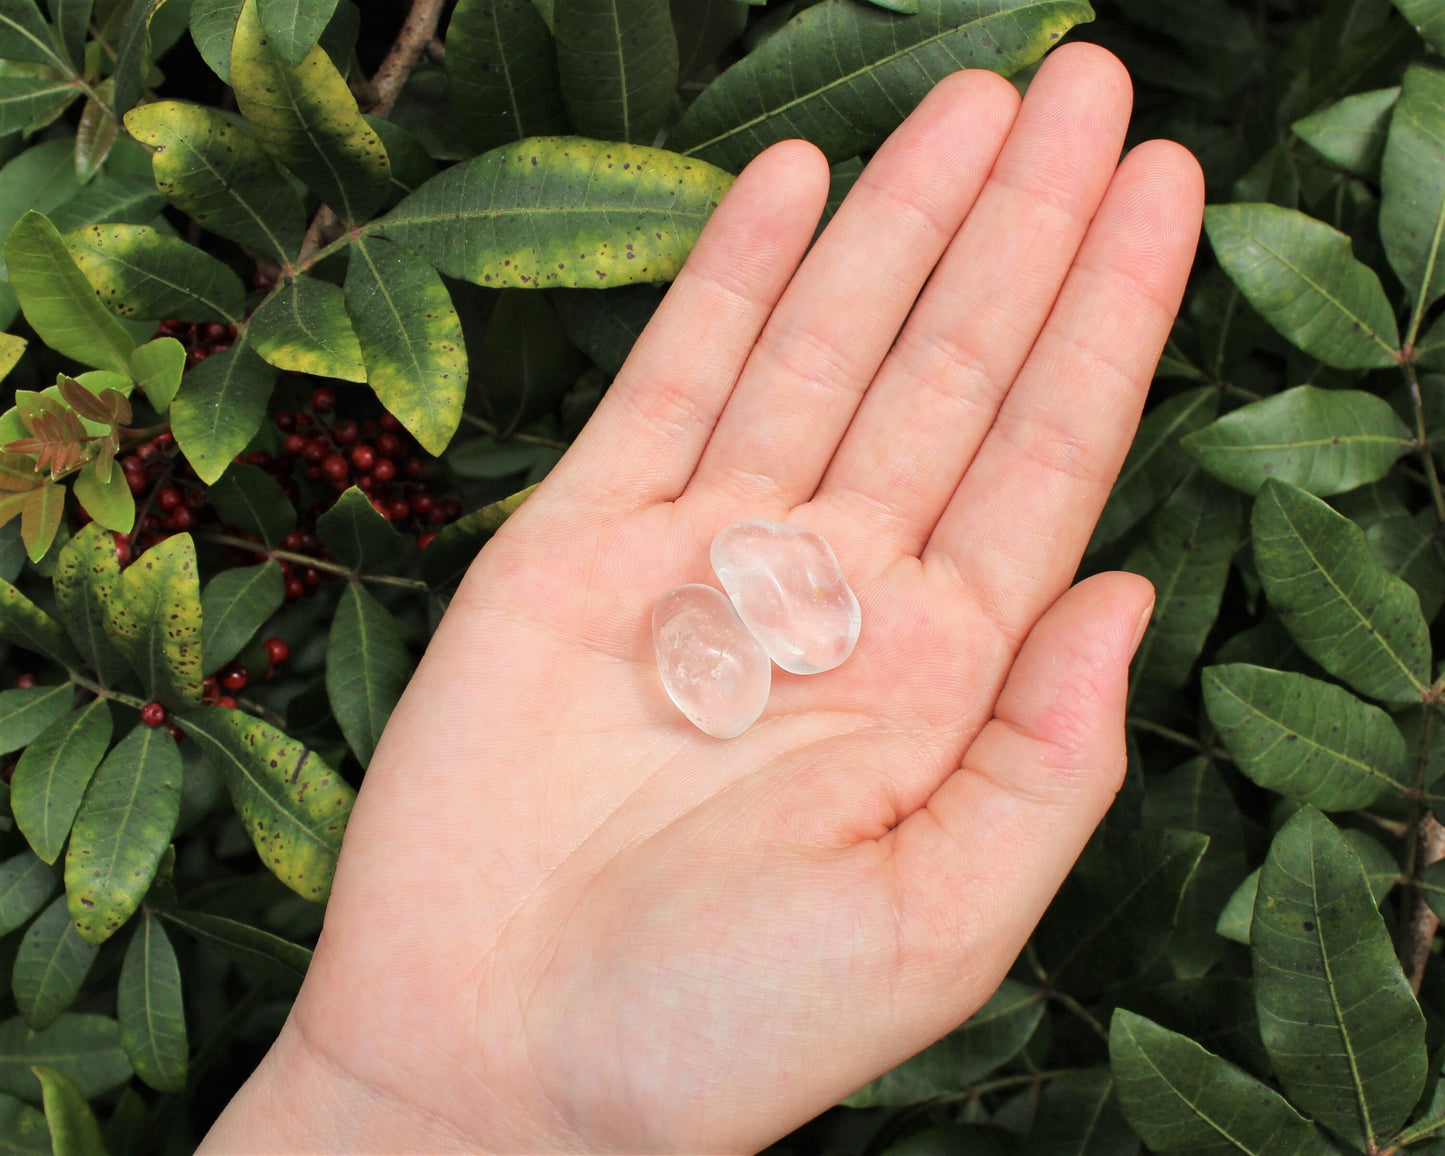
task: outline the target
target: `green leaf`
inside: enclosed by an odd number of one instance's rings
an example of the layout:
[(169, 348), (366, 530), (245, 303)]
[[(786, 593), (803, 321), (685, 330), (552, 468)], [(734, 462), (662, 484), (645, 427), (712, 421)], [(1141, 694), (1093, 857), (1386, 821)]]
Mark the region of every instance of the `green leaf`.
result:
[(357, 572), (373, 572), (384, 568), (396, 559), (402, 548), (402, 539), (389, 522), (372, 507), (369, 499), (359, 488), (352, 486), (317, 520), (317, 530), (322, 541), (342, 564)]
[(306, 229), (305, 208), (300, 198), (255, 138), (208, 107), (174, 101), (159, 101), (133, 110), (124, 118), (128, 132), (153, 149), (152, 163), (156, 187), (175, 205), (213, 233), (256, 249), (281, 262), (296, 256)]
[(437, 173), (436, 163), (421, 140), (409, 129), (393, 121), (366, 114), (365, 121), (379, 136), (387, 152), (391, 169), (389, 192), (383, 207), (389, 208), (414, 191)]
[(165, 204), (165, 199), (149, 178), (143, 181), (102, 172), (70, 199), (49, 212), (51, 222), (62, 235), (99, 222), (120, 222), (142, 224), (153, 219)]
[(1320, 500), (1295, 487), (1271, 480), (1262, 486), (1253, 511), (1252, 524), (1255, 559), (1267, 597), (1302, 650), (1328, 671), (1361, 693), (1390, 702), (1418, 702), (1428, 688), (1430, 676), (1430, 639), (1416, 593), (1401, 579), (1389, 573), (1370, 552), (1361, 529)]
[(166, 909), (157, 912), (162, 918), (186, 931), (201, 942), (218, 948), (234, 960), (256, 972), (259, 977), (292, 991), (299, 988), (313, 957), (310, 950), (255, 927), (227, 918), (202, 912)]
[(1440, 6), (1437, 0), (1393, 0), (1394, 5), (1423, 38), (1439, 51), (1445, 52), (1445, 11)]
[(9, 278), (28, 322), (51, 349), (91, 366), (127, 374), (134, 342), (101, 302), (83, 273), (76, 265), (58, 232), (42, 214), (33, 210), (22, 216), (3, 245)]
[(56, 602), (64, 626), (85, 661), (94, 671), (102, 686), (114, 687), (126, 676), (128, 665), (110, 637), (107, 628), (121, 576), (113, 534), (94, 524), (80, 529), (59, 552), (53, 577)]
[(384, 239), (360, 238), (352, 245), (345, 289), (345, 304), (358, 338), (366, 379), (384, 406), (399, 419), (428, 452), (438, 455), (445, 449), (460, 422), (466, 390), (468, 361), (459, 319), (440, 276), (419, 257)]
[(1280, 334), (1323, 363), (1339, 368), (1368, 368), (1394, 366), (1398, 361), (1399, 338), (1393, 310), (1375, 272), (1352, 256), (1350, 237), (1300, 212), (1268, 204), (1209, 205), (1205, 215), (1205, 230), (1223, 268), (1249, 301)]
[(175, 534), (151, 547), (123, 572), (121, 595), (109, 619), (110, 636), (138, 674), (150, 697), (171, 706), (201, 702), (202, 632), (200, 590), (194, 545), (189, 533)]
[(1216, 928), (1221, 936), (1247, 946), (1250, 941), (1250, 932), (1257, 895), (1260, 870), (1256, 869), (1245, 878), (1233, 894), (1221, 913)]
[(412, 664), (393, 614), (359, 583), (353, 582), (344, 590), (332, 621), (326, 657), (326, 687), (335, 717), (362, 767), (368, 765), (383, 729), (410, 676)]
[(207, 493), (213, 507), (225, 522), (241, 530), (259, 536), (268, 546), (277, 547), (295, 526), (296, 514), (280, 485), (264, 470), (246, 463), (233, 463)]
[(351, 787), (311, 749), (256, 718), (238, 710), (212, 707), (176, 712), (175, 720), (221, 772), (237, 811), (262, 860), (280, 880), (306, 899), (322, 903), (329, 893), (341, 840), (355, 795)]
[(1134, 658), (1130, 682), (1130, 702), (1151, 703), (1173, 695), (1186, 682), (1218, 613), (1231, 563), (1242, 536), (1243, 511), (1239, 494), (1197, 471), (1189, 476), (1150, 518), (1142, 540), (1125, 560), (1124, 568), (1147, 577), (1155, 586), (1156, 596), (1151, 625)]
[(112, 469), (109, 481), (103, 483), (98, 480), (94, 466), (88, 466), (75, 476), (72, 485), (75, 498), (95, 523), (109, 530), (122, 533), (130, 533), (135, 523), (135, 502), (123, 471), (119, 469)]
[(41, 63), (67, 73), (72, 71), (33, 0), (0, 0), (0, 59)]
[(194, 0), (189, 23), (192, 38), (201, 56), (226, 85), (231, 85), (230, 65), (232, 45), (243, 0)]
[(14, 967), (12, 986), (17, 1006), (33, 1030), (42, 1031), (52, 1025), (74, 1002), (98, 953), (98, 948), (82, 938), (69, 916), (64, 897), (57, 897), (30, 926), (21, 943)]
[(483, 348), (480, 403), (485, 415), (503, 438), (552, 411), (575, 383), (587, 361), (571, 346), (553, 308), (544, 295), (518, 290), (503, 290), (487, 324)]
[(250, 317), (248, 330), (255, 352), (278, 369), (361, 382), (368, 380), (361, 349), (346, 308), (343, 290), (335, 284), (300, 275), (272, 293)]
[(93, 0), (47, 0), (55, 29), (57, 41), (65, 50), (70, 62), (78, 71), (84, 64), (86, 38), (93, 7)]
[(1208, 837), (1194, 832), (1171, 830), (1143, 830), (1120, 836), (1102, 831), (1082, 856), (1040, 924), (1034, 942), (1052, 985), (1081, 998), (1100, 992), (1115, 980), (1141, 973), (1165, 951), (1181, 897), (1208, 844)]
[(118, 39), (114, 72), (114, 94), (112, 105), (115, 116), (120, 117), (141, 101), (152, 70), (152, 41), (150, 31), (152, 20), (165, 0), (135, 0), (124, 18)]
[(563, 102), (551, 34), (531, 0), (459, 0), (446, 29), (446, 57), (447, 91), (456, 123), (479, 152), (525, 137), (567, 133), (570, 127)]
[(649, 284), (622, 287), (605, 291), (589, 290), (556, 290), (550, 296), (569, 340), (609, 375), (616, 376), (645, 326), (661, 302), (665, 292), (662, 287)]
[(1096, 527), (1090, 545), (1090, 551), (1119, 538), (1156, 508), (1189, 473), (1189, 460), (1177, 450), (1181, 437), (1206, 426), (1218, 412), (1220, 401), (1219, 390), (1206, 386), (1182, 392), (1156, 405), (1143, 419)]
[(600, 139), (651, 143), (670, 115), (679, 74), (678, 51), (667, 0), (554, 0), (553, 27), (561, 89), (571, 121), (582, 135)]
[(25, 494), (21, 517), (22, 539), (31, 563), (39, 563), (46, 554), (59, 531), (64, 511), (65, 491), (62, 485), (48, 483)]
[(97, 698), (81, 709), (57, 718), (30, 744), (17, 765), (11, 785), (11, 802), (17, 825), (39, 857), (47, 863), (55, 863), (70, 831), (87, 787), (111, 740), (112, 720), (106, 700)]
[(1381, 172), (1380, 237), (1390, 262), (1412, 300), (1426, 307), (1445, 291), (1445, 260), (1441, 259), (1442, 232), (1445, 228), (1445, 73), (1422, 63), (1406, 70), (1401, 95), (1393, 112)]
[(1080, 0), (925, 0), (918, 16), (904, 19), (851, 0), (825, 0), (806, 9), (712, 83), (699, 96), (670, 134), (669, 147), (734, 171), (775, 142), (801, 136), (815, 143), (833, 163), (876, 148), (940, 79), (960, 69), (981, 66), (1007, 75), (1040, 58), (1073, 26), (1093, 19), (1092, 8)]
[(12, 334), (0, 333), (0, 380), (4, 379), (14, 367), (24, 353), (28, 342), (23, 338)]
[(186, 363), (186, 348), (174, 337), (160, 337), (138, 347), (130, 357), (131, 374), (136, 384), (145, 394), (147, 400), (158, 413), (166, 413), (180, 386)]
[(1045, 1084), (1028, 1142), (1029, 1156), (1138, 1156), (1139, 1140), (1124, 1118), (1117, 1102), (1113, 1077), (1106, 1068), (1086, 1068), (1072, 1071)]
[(671, 0), (670, 11), (679, 52), (679, 80), (684, 82), (700, 76), (709, 70), (724, 50), (742, 35), (748, 20), (748, 5), (738, 0)]
[(117, 1016), (120, 1024), (121, 1042), (139, 1077), (149, 1086), (163, 1092), (182, 1093), (186, 1084), (188, 1052), (180, 970), (175, 953), (156, 914), (145, 910), (139, 920), (126, 951), (117, 992)]
[(1240, 770), (1262, 786), (1324, 810), (1360, 810), (1375, 802), (1383, 793), (1407, 791), (1408, 773), (1405, 742), (1390, 716), (1340, 687), (1302, 675), (1243, 664), (1208, 666), (1203, 675), (1205, 708)]
[(300, 65), (317, 42), (336, 8), (337, 0), (256, 0), (258, 14), (261, 25), (273, 48), (284, 64), (293, 68)]
[(10, 584), (0, 579), (0, 638), (24, 649), (45, 655), (66, 666), (78, 665), (79, 656), (67, 637), (63, 627)]
[(54, 685), (23, 688), (0, 692), (0, 753), (7, 753), (29, 745), (52, 724), (67, 713), (74, 699), (74, 687), (67, 682)]
[(1400, 94), (1399, 86), (1349, 96), (1293, 123), (1291, 129), (1328, 161), (1359, 176), (1373, 178), (1379, 171), (1392, 112)]
[(527, 442), (500, 442), (491, 437), (481, 437), (467, 440), (453, 447), (444, 457), (451, 471), (459, 477), (468, 478), (500, 479), (537, 468), (548, 469), (560, 459), (561, 451), (553, 447)]
[(213, 674), (238, 655), (264, 623), (280, 608), (284, 600), (284, 582), (279, 563), (273, 558), (259, 565), (220, 571), (206, 586), (202, 595), (204, 674)]
[[(1427, 866), (1419, 873), (1418, 885), (1422, 894), (1437, 917), (1445, 918), (1445, 889), (1445, 860)], [(2, 903), (4, 897), (0, 897)], [(4, 921), (0, 921), (2, 927)]]
[(0, 863), (0, 935), (5, 935), (21, 926), (43, 906), (53, 892), (58, 878), (56, 869), (30, 851), (24, 851)]
[(1204, 1049), (1194, 1041), (1121, 1008), (1114, 1011), (1109, 1036), (1111, 1066), (1125, 1116), (1151, 1149), (1163, 1152), (1183, 1150), (1203, 1156), (1222, 1156), (1241, 1152), (1256, 1156), (1330, 1156), (1333, 1150), (1323, 1136), (1280, 1095), (1234, 1065)]
[(266, 152), (297, 175), (346, 222), (360, 224), (385, 202), (389, 189), (391, 165), (377, 133), (365, 122), (345, 81), (321, 46), (312, 47), (298, 66), (288, 66), (271, 45), (258, 17), (256, 0), (246, 0), (237, 23), (230, 64), (232, 84), (241, 113)]
[(38, 69), (32, 74), (14, 66), (13, 71), (0, 72), (0, 134), (15, 132), (67, 105), (78, 95), (78, 91), (69, 77)]
[(934, 1044), (852, 1094), (842, 1103), (851, 1108), (912, 1105), (958, 1094), (969, 1085), (1008, 1061), (1024, 1047), (1042, 1020), (1045, 1010), (1045, 998), (1039, 990), (1007, 978), (990, 1000), (964, 1024)]
[(17, 1016), (0, 1023), (0, 1091), (34, 1102), (40, 1099), (40, 1088), (31, 1071), (32, 1066), (42, 1065), (62, 1071), (73, 1080), (87, 1098), (95, 1097), (120, 1085), (130, 1078), (133, 1071), (119, 1043), (119, 1026), (115, 1020), (99, 1015), (69, 1013), (61, 1016), (54, 1025), (42, 1032), (32, 1032), (21, 1017)]
[(75, 171), (73, 138), (62, 136), (50, 140), (22, 152), (0, 170), (0, 233), (8, 234), (16, 223), (31, 209), (46, 213), (71, 200), (82, 188)]
[(54, 1156), (49, 1129), (43, 1114), (12, 1096), (0, 1092), (0, 1153), (4, 1156)]
[(1365, 536), (1371, 550), (1389, 572), (1402, 578), (1414, 588), (1420, 600), (1422, 613), (1427, 621), (1433, 621), (1445, 601), (1445, 544), (1438, 519), (1433, 509), (1423, 508), (1412, 513), (1404, 510), (1401, 515), (1381, 518), (1365, 529)]
[(1328, 819), (1312, 807), (1303, 807), (1277, 833), (1261, 873), (1251, 934), (1255, 983), (1262, 1035), (1276, 1074), (1292, 1104), (1356, 1146), (1373, 1145), (1406, 1120), (1418, 1099), (1426, 1078), (1425, 1020), (1404, 976), (1358, 859)]
[(1373, 394), (1356, 390), (1328, 390), (1302, 385), (1245, 406), (1180, 440), (1184, 450), (1215, 477), (1253, 495), (1268, 477), (1275, 477), (1323, 497), (1381, 479), (1414, 442), (1410, 431), (1386, 401)]
[(659, 149), (573, 137), (543, 137), (504, 146), (441, 172), (380, 220), (380, 232), (411, 249), (448, 275), (496, 288), (603, 287), (673, 279), (731, 180), (724, 171)]
[(97, 945), (109, 938), (135, 913), (150, 886), (179, 819), (183, 767), (174, 741), (166, 730), (141, 723), (114, 747), (93, 777), (75, 820), (66, 857), (65, 878), (70, 916), (83, 939)]
[(170, 408), (172, 430), (181, 449), (201, 480), (209, 484), (216, 482), (260, 428), (276, 379), (276, 370), (255, 353), (244, 336), (227, 349), (204, 360), (188, 372)]
[(191, 244), (146, 225), (96, 224), (64, 237), (71, 255), (102, 301), (113, 312), (123, 317), (145, 320), (174, 319), (191, 322), (239, 322), (244, 311), (244, 286), (230, 267)]
[(84, 1096), (71, 1078), (52, 1068), (37, 1065), (32, 1070), (41, 1084), (45, 1116), (52, 1140), (54, 1156), (107, 1156), (99, 1124)]

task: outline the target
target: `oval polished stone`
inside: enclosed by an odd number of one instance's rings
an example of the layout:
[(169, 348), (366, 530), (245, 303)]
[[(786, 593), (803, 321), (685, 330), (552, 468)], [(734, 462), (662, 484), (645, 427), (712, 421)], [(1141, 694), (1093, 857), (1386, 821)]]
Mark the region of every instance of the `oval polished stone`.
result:
[(844, 577), (831, 547), (815, 532), (787, 524), (760, 520), (742, 520), (723, 529), (711, 546), (711, 564), (744, 623), (778, 667), (795, 674), (816, 674), (837, 667), (851, 654), (860, 633), (861, 617), (859, 603)]
[(771, 665), (762, 645), (749, 633), (726, 595), (709, 585), (691, 584), (671, 588), (658, 599), (653, 612), (653, 640), (662, 682), (671, 700), (694, 725), (715, 738), (733, 738), (743, 733), (763, 712), (770, 692)]

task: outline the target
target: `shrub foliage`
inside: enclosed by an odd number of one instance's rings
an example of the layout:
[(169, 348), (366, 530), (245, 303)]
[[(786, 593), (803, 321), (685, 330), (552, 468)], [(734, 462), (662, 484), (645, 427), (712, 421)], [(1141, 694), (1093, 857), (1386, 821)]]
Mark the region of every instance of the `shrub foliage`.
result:
[(959, 67), (991, 67), (1020, 83), (1063, 36), (1104, 42), (1128, 62), (1139, 86), (1135, 135), (1181, 139), (1204, 160), (1210, 191), (1205, 247), (1138, 435), (1089, 548), (1084, 570), (1125, 567), (1153, 580), (1159, 600), (1133, 671), (1126, 787), (1008, 980), (970, 1021), (775, 1147), (777, 1152), (1129, 1155), (1144, 1150), (1293, 1156), (1445, 1150), (1445, 1004), (1436, 931), (1445, 907), (1445, 716), (1431, 629), (1445, 603), (1445, 318), (1445, 3), (1428, 0), (1100, 0), (726, 0), (416, 0), (411, 15), (349, 0), (0, 0), (0, 368), (11, 405), (0, 417), (0, 978), (0, 1152), (187, 1152), (273, 1035), (307, 966), (351, 804), (380, 732), (466, 563), (566, 450), (736, 172), (771, 142), (802, 135), (829, 157), (835, 208), (872, 152), (936, 81)]

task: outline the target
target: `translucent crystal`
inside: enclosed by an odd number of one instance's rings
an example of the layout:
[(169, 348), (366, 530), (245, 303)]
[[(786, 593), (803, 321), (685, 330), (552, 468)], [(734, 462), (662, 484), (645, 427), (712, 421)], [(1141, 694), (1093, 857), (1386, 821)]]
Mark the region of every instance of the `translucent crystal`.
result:
[(661, 679), (670, 698), (689, 720), (710, 736), (729, 739), (741, 734), (759, 717), (767, 703), (771, 680), (771, 664), (760, 643), (750, 634), (726, 596), (711, 586), (692, 584), (671, 588), (656, 602), (653, 613), (653, 638)]
[(844, 578), (831, 547), (818, 533), (787, 524), (758, 520), (734, 522), (718, 534), (711, 547), (711, 564), (746, 626), (780, 668), (799, 675), (827, 671), (841, 664), (852, 651), (860, 633), (861, 617), (858, 601)]

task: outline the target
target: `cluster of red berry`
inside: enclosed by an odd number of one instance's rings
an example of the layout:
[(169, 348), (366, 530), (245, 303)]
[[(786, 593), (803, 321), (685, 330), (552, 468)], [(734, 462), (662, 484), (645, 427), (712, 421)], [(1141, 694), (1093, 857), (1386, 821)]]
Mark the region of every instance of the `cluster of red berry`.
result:
[[(204, 677), (202, 685), (202, 702), (235, 709), (238, 704), (233, 694), (242, 690), (249, 684), (250, 676), (246, 666), (234, 660), (216, 674)], [(166, 709), (160, 702), (152, 701), (142, 707), (140, 712), (141, 722), (152, 728), (164, 725), (175, 740), (180, 741), (184, 733), (173, 723), (169, 722)], [(269, 668), (265, 677), (269, 680), (277, 668), (288, 660), (290, 653), (288, 644), (280, 637), (268, 637), (262, 644), (267, 656)]]
[(184, 345), (187, 351), (185, 369), (189, 370), (201, 361), (229, 347), (237, 336), (236, 326), (220, 323), (190, 323), (174, 320), (165, 320), (160, 323), (155, 337), (174, 337)]
[[(206, 521), (214, 521), (214, 514), (208, 507), (207, 490), (183, 456), (177, 453), (174, 436), (167, 432), (139, 445), (131, 452), (116, 459), (137, 502), (137, 520), (131, 534), (116, 533), (117, 556), (124, 568), (133, 558), (174, 533), (191, 531)], [(87, 513), (79, 509), (78, 519), (82, 524), (90, 519)]]
[(370, 496), (373, 507), (400, 528), (416, 530), (423, 549), (433, 539), (437, 528), (461, 516), (462, 507), (455, 499), (438, 499), (428, 488), (428, 465), (417, 453), (417, 444), (389, 412), (358, 422), (349, 418), (335, 419), (336, 397), (333, 390), (324, 386), (313, 391), (309, 412), (280, 411), (274, 418), (277, 429), (284, 435), (283, 458), (264, 463), (267, 467), (284, 458), (299, 459), (309, 480), (326, 483), (337, 494), (354, 485)]

